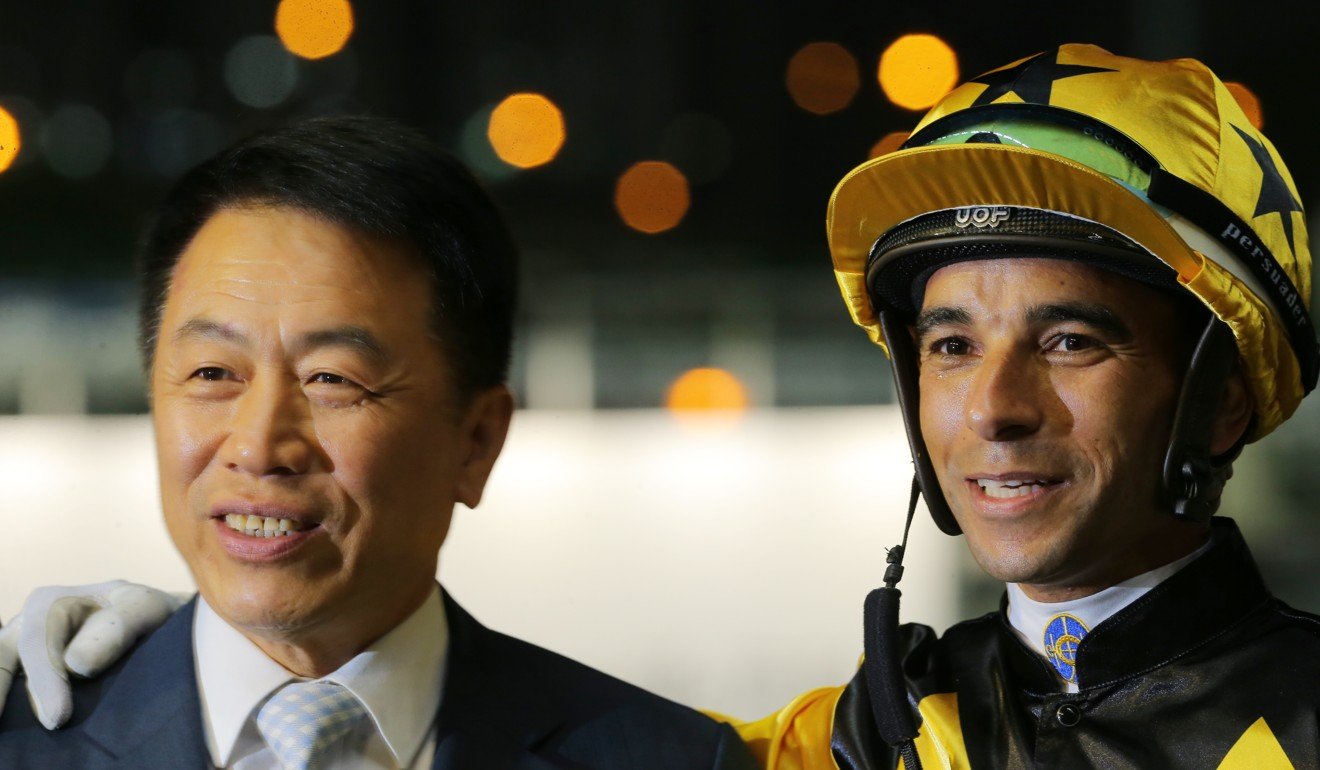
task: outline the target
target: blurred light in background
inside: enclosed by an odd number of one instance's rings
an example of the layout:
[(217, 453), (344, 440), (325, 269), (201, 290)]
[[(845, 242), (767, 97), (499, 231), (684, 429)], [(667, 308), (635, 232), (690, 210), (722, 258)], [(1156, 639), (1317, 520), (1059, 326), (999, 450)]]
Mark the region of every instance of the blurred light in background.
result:
[(1237, 82), (1224, 82), (1226, 89), (1230, 92), (1255, 128), (1262, 129), (1264, 123), (1261, 103), (1257, 95), (1244, 84)]
[(187, 55), (181, 51), (169, 49), (157, 49), (144, 51), (136, 55), (125, 69), (124, 78), (125, 91), (134, 108), (144, 115), (156, 110), (190, 106), (196, 95), (197, 89), (195, 68)]
[(275, 20), (275, 30), (284, 46), (289, 52), (306, 59), (320, 59), (336, 54), (344, 48), (353, 32), (354, 20), (351, 3), (347, 0), (281, 0), (277, 8)]
[(957, 85), (959, 74), (957, 56), (951, 47), (937, 36), (926, 34), (908, 34), (899, 38), (882, 53), (878, 69), (878, 80), (888, 99), (897, 106), (911, 110), (922, 110), (930, 107)]
[(680, 116), (671, 121), (662, 132), (661, 141), (662, 154), (679, 167), (685, 169), (688, 180), (693, 184), (704, 184), (720, 178), (726, 171), (730, 163), (732, 142), (729, 131), (723, 121), (716, 117), (705, 113), (689, 113)]
[(60, 107), (48, 117), (41, 129), (40, 140), (44, 155), (48, 164), (57, 174), (72, 179), (83, 179), (94, 175), (103, 169), (110, 157), (113, 147), (113, 134), (110, 124), (96, 109), (83, 104), (69, 104)]
[(708, 412), (712, 411), (727, 412), (741, 412), (747, 408), (750, 400), (746, 388), (740, 380), (728, 371), (717, 368), (695, 368), (684, 373), (671, 384), (665, 398), (665, 407), (675, 413)]
[(670, 163), (659, 161), (642, 161), (633, 165), (621, 175), (616, 185), (614, 197), (615, 207), (626, 225), (636, 230), (649, 234), (656, 234), (673, 228), (683, 219), (690, 205), (690, 194), (687, 178)]
[(788, 64), (785, 80), (790, 96), (798, 106), (807, 111), (821, 115), (837, 112), (850, 104), (859, 89), (860, 82), (859, 67), (855, 57), (841, 45), (831, 42), (813, 42), (804, 46), (795, 53)]
[(563, 145), (566, 135), (562, 112), (551, 100), (541, 94), (531, 93), (519, 93), (508, 96), (492, 111), (487, 128), (489, 142), (500, 159), (513, 166), (526, 169), (546, 164), (554, 159)]
[(872, 159), (898, 150), (901, 145), (908, 137), (910, 133), (906, 131), (895, 131), (887, 134), (874, 144), (871, 148), (868, 155), (868, 159)]
[(0, 172), (7, 170), (12, 164), (17, 156), (21, 146), (20, 132), (18, 122), (4, 107), (0, 105)]
[[(40, 159), (40, 143), (35, 141), (23, 143), (22, 138), (39, 136), (40, 129), (45, 121), (45, 112), (33, 100), (22, 94), (8, 93), (0, 95), (0, 110), (5, 111), (17, 123), (19, 136), (19, 151), (16, 158), (11, 159), (12, 167), (18, 169)], [(0, 129), (0, 136), (3, 136), (4, 129)], [(5, 143), (0, 138), (0, 146)]]
[(225, 56), (223, 71), (225, 82), (235, 99), (248, 106), (258, 108), (269, 108), (279, 105), (291, 95), (298, 82), (298, 71), (296, 59), (285, 49), (275, 37), (267, 35), (257, 35), (244, 38), (236, 43)]

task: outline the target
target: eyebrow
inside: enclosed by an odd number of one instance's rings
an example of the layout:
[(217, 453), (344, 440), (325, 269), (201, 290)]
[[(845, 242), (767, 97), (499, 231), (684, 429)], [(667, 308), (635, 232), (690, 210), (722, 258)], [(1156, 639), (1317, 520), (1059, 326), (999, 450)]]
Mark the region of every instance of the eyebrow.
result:
[(1114, 312), (1104, 305), (1084, 302), (1066, 302), (1033, 306), (1027, 310), (1027, 320), (1033, 323), (1052, 322), (1077, 322), (1091, 326), (1120, 340), (1128, 340), (1132, 338), (1132, 332), (1118, 317)]
[[(1100, 304), (1083, 302), (1064, 302), (1038, 305), (1028, 308), (1026, 318), (1030, 323), (1075, 322), (1086, 324), (1121, 340), (1131, 340), (1132, 332), (1111, 309)], [(917, 317), (915, 325), (919, 337), (942, 325), (959, 325), (970, 326), (973, 322), (970, 313), (962, 308), (938, 306), (922, 311)]]
[(172, 335), (174, 342), (180, 342), (195, 339), (229, 342), (245, 346), (249, 341), (246, 335), (229, 325), (219, 323), (213, 320), (201, 317), (195, 317), (182, 324)]
[(379, 363), (389, 360), (389, 355), (384, 345), (372, 332), (363, 327), (352, 325), (343, 325), (336, 327), (310, 332), (293, 341), (292, 350), (296, 358), (312, 350), (329, 347), (337, 347), (363, 354)]
[(972, 321), (971, 315), (965, 309), (943, 306), (938, 306), (920, 312), (916, 319), (915, 326), (919, 336), (924, 335), (934, 328), (944, 325), (971, 325)]
[[(379, 362), (389, 360), (389, 354), (379, 339), (368, 329), (355, 325), (342, 325), (331, 328), (313, 331), (300, 336), (291, 344), (291, 351), (296, 358), (314, 350), (329, 347), (339, 347), (363, 354)], [(198, 339), (225, 342), (242, 346), (250, 346), (250, 338), (232, 326), (199, 316), (186, 322), (172, 335), (175, 341)]]

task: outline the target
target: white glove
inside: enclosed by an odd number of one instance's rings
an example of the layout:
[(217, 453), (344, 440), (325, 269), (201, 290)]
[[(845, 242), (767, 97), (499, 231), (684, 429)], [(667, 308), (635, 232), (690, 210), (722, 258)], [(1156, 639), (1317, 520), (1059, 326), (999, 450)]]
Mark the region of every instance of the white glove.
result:
[(70, 587), (52, 586), (37, 588), (27, 599), (18, 615), (0, 630), (0, 711), (20, 662), (27, 675), (29, 696), (36, 716), (47, 729), (56, 729), (68, 721), (74, 708), (68, 678), (69, 671), (84, 677), (95, 677), (123, 655), (141, 635), (155, 629), (180, 606), (182, 600), (158, 590), (120, 580)]

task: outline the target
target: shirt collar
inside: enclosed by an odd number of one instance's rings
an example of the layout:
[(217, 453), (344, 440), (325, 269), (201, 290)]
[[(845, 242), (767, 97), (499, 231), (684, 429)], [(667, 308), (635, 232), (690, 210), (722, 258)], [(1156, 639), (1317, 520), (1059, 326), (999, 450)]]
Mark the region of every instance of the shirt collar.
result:
[(1088, 631), (1094, 628), (1138, 599), (1203, 554), (1212, 546), (1209, 539), (1200, 548), (1170, 563), (1128, 579), (1089, 596), (1060, 602), (1040, 602), (1029, 598), (1018, 584), (1007, 583), (1008, 605), (1008, 621), (1019, 638), (1040, 656), (1045, 657), (1043, 634), (1050, 619), (1059, 614), (1066, 613), (1078, 619)]
[[(350, 690), (363, 704), (400, 767), (409, 766), (422, 746), (437, 712), (441, 696), (448, 642), (448, 628), (437, 585), (421, 606), (403, 622), (324, 679), (335, 682)], [(245, 725), (265, 699), (283, 684), (300, 679), (264, 654), (257, 646), (221, 618), (199, 596), (194, 630), (198, 683), (208, 748), (216, 767), (227, 767), (235, 758), (234, 753)]]
[(440, 703), (448, 644), (448, 627), (438, 588), (434, 586), (430, 595), (412, 615), (372, 645), (325, 678), (349, 689), (364, 705), (400, 767), (410, 766), (434, 720)]

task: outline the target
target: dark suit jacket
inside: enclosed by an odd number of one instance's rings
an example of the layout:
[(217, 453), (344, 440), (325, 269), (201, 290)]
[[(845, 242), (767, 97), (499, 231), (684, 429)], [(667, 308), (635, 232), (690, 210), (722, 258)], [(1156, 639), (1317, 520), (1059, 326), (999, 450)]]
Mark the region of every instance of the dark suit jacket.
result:
[[(450, 636), (447, 669), (437, 727), (435, 770), (526, 770), (619, 768), (628, 770), (700, 768), (742, 770), (756, 766), (733, 731), (693, 711), (556, 654), (486, 628), (444, 594)], [(209, 768), (193, 659), (192, 632), (195, 602), (188, 603), (102, 678), (75, 682), (75, 713), (70, 725), (53, 733), (43, 730), (30, 709), (23, 677), (16, 679), (0, 720), (0, 767), (4, 770)]]

